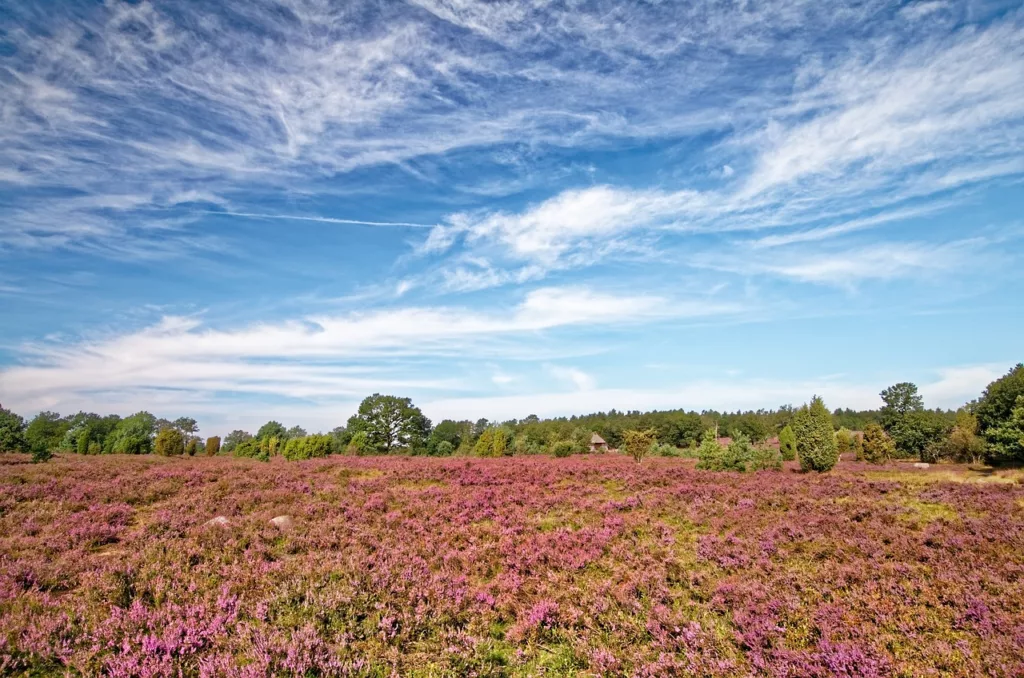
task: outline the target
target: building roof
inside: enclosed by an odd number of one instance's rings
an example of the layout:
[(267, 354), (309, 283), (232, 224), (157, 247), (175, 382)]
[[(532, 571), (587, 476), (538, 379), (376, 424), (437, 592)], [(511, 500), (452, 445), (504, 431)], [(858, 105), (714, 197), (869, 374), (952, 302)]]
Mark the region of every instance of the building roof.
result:
[(601, 436), (594, 432), (590, 440), (591, 444), (606, 444), (606, 442)]

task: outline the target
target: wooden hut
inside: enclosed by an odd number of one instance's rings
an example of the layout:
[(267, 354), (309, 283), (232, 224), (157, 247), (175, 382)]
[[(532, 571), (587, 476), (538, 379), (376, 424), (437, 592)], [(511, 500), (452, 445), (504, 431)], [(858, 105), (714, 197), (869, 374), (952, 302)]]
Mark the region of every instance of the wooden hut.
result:
[(607, 443), (601, 436), (593, 432), (590, 443), (590, 452), (594, 453), (597, 452), (607, 452), (609, 448)]

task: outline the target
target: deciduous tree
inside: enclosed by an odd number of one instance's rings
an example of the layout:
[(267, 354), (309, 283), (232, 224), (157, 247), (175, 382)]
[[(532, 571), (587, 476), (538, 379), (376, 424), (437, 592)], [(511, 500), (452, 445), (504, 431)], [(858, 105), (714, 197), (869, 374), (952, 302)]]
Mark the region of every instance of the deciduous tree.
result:
[(381, 453), (388, 454), (403, 448), (418, 448), (423, 446), (430, 431), (430, 422), (409, 399), (386, 395), (375, 394), (364, 399), (360, 405), (357, 413), (349, 421), (348, 429), (365, 431), (367, 442), (371, 449)]
[(639, 464), (649, 453), (656, 440), (656, 433), (653, 429), (639, 430), (630, 429), (623, 432), (623, 446), (626, 452)]

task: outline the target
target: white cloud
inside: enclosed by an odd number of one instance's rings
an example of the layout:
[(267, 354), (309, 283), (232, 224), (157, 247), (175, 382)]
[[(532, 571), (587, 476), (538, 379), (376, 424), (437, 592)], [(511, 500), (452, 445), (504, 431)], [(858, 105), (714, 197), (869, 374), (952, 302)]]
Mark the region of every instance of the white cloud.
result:
[[(897, 378), (855, 381), (839, 376), (781, 382), (762, 379), (695, 380), (671, 389), (605, 388), (580, 389), (575, 391), (465, 398), (445, 398), (425, 402), (423, 409), (430, 416), (436, 418), (474, 419), (484, 417), (493, 420), (520, 418), (532, 413), (542, 417), (564, 416), (616, 409), (620, 411), (684, 408), (694, 410), (714, 409), (720, 411), (752, 410), (777, 407), (782, 404), (799, 405), (820, 394), (830, 408), (876, 409), (882, 405), (879, 395), (882, 389), (895, 382)], [(918, 382), (927, 407), (956, 408), (979, 395), (986, 385), (1005, 371), (993, 365), (941, 368), (923, 373)]]
[(206, 327), (197, 317), (164, 317), (159, 323), (124, 335), (67, 343), (37, 343), (21, 347), (25, 363), (0, 370), (0, 388), (6, 404), (26, 412), (49, 408), (64, 408), (93, 399), (97, 404), (132, 392), (179, 391), (184, 402), (192, 394), (228, 393), (315, 400), (340, 400), (383, 389), (420, 391), (465, 389), (456, 377), (438, 379), (419, 364), (430, 357), (469, 358), (502, 353), (502, 340), (514, 340), (513, 353), (519, 353), (532, 343), (543, 345), (545, 333), (598, 323), (607, 328), (668, 318), (705, 317), (733, 313), (738, 307), (716, 302), (703, 305), (695, 301), (679, 304), (661, 297), (644, 295), (620, 296), (580, 287), (539, 289), (528, 293), (518, 305), (506, 312), (486, 312), (454, 307), (407, 307), (331, 316), (311, 316), (298, 320), (226, 330)]
[(768, 274), (802, 282), (831, 285), (848, 288), (863, 280), (887, 280), (924, 275), (928, 276), (962, 267), (978, 267), (987, 242), (979, 238), (935, 245), (919, 242), (892, 242), (842, 250), (833, 249), (829, 251), (790, 249), (769, 258), (730, 259), (707, 256), (698, 257), (693, 260), (694, 265), (743, 275)]
[(573, 385), (577, 391), (589, 391), (594, 390), (597, 386), (597, 380), (591, 375), (578, 368), (555, 365), (547, 365), (546, 368), (549, 373), (558, 380)]

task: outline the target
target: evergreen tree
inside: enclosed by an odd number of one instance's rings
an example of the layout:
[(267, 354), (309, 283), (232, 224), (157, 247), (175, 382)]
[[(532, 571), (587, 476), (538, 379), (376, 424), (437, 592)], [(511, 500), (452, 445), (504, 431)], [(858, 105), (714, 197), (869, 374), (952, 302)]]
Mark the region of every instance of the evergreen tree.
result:
[(870, 422), (865, 428), (863, 434), (862, 451), (859, 458), (870, 463), (880, 464), (889, 461), (896, 453), (895, 443), (880, 425)]
[(791, 426), (787, 424), (780, 432), (779, 437), (780, 453), (784, 461), (793, 461), (796, 459), (797, 445), (796, 435)]
[(832, 469), (838, 461), (838, 453), (835, 439), (831, 413), (825, 406), (823, 400), (818, 396), (814, 396), (810, 404), (802, 407), (794, 417), (793, 426), (797, 441), (797, 454), (801, 467), (805, 471), (825, 472)]

